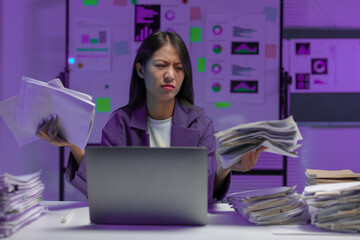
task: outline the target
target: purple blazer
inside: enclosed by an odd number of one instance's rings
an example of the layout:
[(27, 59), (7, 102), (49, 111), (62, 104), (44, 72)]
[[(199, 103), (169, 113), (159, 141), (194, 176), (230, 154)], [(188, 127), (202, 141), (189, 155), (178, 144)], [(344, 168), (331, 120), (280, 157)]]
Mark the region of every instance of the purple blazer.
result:
[[(207, 116), (202, 108), (195, 106), (188, 106), (176, 101), (172, 120), (171, 135), (171, 146), (202, 146), (207, 148), (208, 152), (208, 204), (214, 203), (217, 200), (223, 199), (227, 192), (230, 184), (230, 173), (227, 177), (222, 190), (216, 195), (213, 194), (214, 183), (216, 171), (218, 164), (216, 158), (216, 144), (212, 122)], [(149, 146), (149, 135), (147, 132), (147, 121), (146, 103), (132, 111), (124, 109), (119, 109), (115, 111), (103, 129), (101, 143), (102, 146)], [(86, 160), (86, 154), (79, 167), (78, 167), (75, 160), (71, 153), (66, 170), (66, 179), (87, 197), (86, 176), (86, 172), (85, 168)]]

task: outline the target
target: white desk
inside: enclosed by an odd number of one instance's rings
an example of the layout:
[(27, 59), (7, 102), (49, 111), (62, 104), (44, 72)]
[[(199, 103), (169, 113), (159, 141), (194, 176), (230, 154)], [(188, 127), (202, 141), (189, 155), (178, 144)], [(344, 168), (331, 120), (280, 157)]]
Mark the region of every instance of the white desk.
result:
[[(233, 239), (266, 240), (278, 239), (282, 240), (301, 239), (316, 239), (323, 240), (340, 239), (345, 240), (360, 239), (360, 234), (345, 234), (325, 232), (320, 234), (309, 231), (303, 231), (303, 235), (285, 234), (273, 234), (274, 228), (269, 226), (255, 226), (250, 224), (244, 219), (237, 214), (226, 204), (217, 204), (214, 208), (208, 215), (208, 225), (199, 227), (189, 226), (165, 226), (121, 225), (99, 225), (91, 224), (89, 218), (88, 205), (84, 202), (44, 202), (43, 204), (49, 206), (49, 212), (36, 221), (25, 227), (7, 239), (14, 240), (66, 240), (81, 239), (92, 240), (121, 239), (126, 240), (135, 239), (158, 240), (164, 239), (165, 240), (174, 239), (185, 240), (190, 239), (199, 240), (204, 239), (208, 240), (212, 239), (221, 240)], [(74, 209), (74, 215), (68, 223), (64, 224), (60, 223), (61, 219), (72, 209)]]

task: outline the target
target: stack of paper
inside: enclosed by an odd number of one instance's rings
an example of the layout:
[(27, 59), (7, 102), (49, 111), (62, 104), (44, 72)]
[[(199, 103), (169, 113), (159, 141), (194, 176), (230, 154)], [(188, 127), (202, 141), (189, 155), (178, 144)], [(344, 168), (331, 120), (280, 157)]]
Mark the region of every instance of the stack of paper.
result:
[(281, 187), (240, 192), (229, 194), (226, 199), (230, 205), (234, 208), (236, 212), (240, 214), (250, 222), (259, 225), (289, 224), (301, 223), (305, 223), (308, 218), (306, 207), (301, 201), (300, 196), (295, 190), (296, 186), (291, 187)]
[(241, 160), (242, 155), (248, 152), (263, 146), (268, 147), (265, 151), (288, 156), (293, 157), (298, 157), (297, 152), (293, 152), (301, 145), (297, 144), (298, 140), (303, 140), (297, 125), (292, 116), (291, 116), (283, 120), (257, 122), (245, 124), (241, 124), (229, 129), (218, 132), (215, 135), (217, 141), (218, 149), (220, 155), (219, 158), (221, 163), (224, 168), (228, 168), (235, 163)]
[(350, 182), (346, 183), (338, 183), (315, 185), (305, 187), (302, 197), (308, 206), (311, 222), (311, 223), (320, 228), (344, 232), (360, 232), (360, 182)]
[(26, 77), (23, 77), (21, 82), (19, 95), (12, 97), (0, 102), (0, 114), (15, 137), (19, 146), (26, 144), (38, 139), (35, 134), (39, 122), (51, 114), (56, 114), (59, 116), (58, 131), (62, 138), (72, 143), (80, 148), (84, 149), (88, 140), (93, 124), (95, 112), (95, 105), (92, 101), (92, 97), (86, 94), (69, 89), (63, 87), (62, 83), (58, 78), (46, 83)]
[(15, 177), (7, 173), (0, 175), (0, 237), (8, 237), (26, 225), (32, 222), (47, 212), (47, 208), (38, 204), (42, 198), (42, 194), (44, 190), (44, 185), (40, 179), (40, 171), (37, 173)]
[(306, 174), (306, 184), (307, 186), (319, 184), (338, 183), (343, 182), (347, 182), (360, 181), (360, 173), (355, 173), (352, 171), (348, 169), (332, 171), (320, 170), (310, 169), (306, 169), (305, 176)]

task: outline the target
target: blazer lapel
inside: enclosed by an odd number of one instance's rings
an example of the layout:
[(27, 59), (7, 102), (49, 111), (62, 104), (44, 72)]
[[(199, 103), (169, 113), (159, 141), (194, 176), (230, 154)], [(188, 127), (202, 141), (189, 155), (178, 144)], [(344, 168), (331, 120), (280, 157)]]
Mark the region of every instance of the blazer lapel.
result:
[(193, 112), (190, 108), (183, 104), (181, 104), (176, 100), (175, 104), (172, 124), (171, 135), (171, 146), (198, 146), (200, 139), (200, 135), (198, 130), (194, 128), (190, 128), (191, 124), (198, 118), (198, 115)]
[(133, 132), (134, 136), (130, 136), (137, 140), (133, 140), (133, 145), (146, 146), (150, 146), (149, 141), (149, 135), (147, 132), (147, 127), (146, 108), (146, 104), (142, 104), (142, 105), (135, 109), (133, 111), (131, 115), (130, 126), (133, 130)]

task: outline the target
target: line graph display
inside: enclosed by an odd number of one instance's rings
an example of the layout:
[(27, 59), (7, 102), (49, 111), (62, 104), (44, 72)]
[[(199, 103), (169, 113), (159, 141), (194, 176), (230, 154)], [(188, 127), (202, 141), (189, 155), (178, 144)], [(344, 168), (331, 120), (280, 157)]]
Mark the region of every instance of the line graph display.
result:
[(259, 53), (259, 42), (232, 42), (232, 49), (231, 53), (234, 54), (255, 55), (258, 55)]
[(135, 8), (135, 35), (134, 37), (136, 42), (141, 41), (142, 41), (149, 35), (153, 32), (158, 31), (160, 28), (160, 5), (136, 5)]
[(252, 81), (231, 80), (231, 87), (230, 92), (233, 93), (258, 93), (258, 81), (256, 81), (250, 80)]

